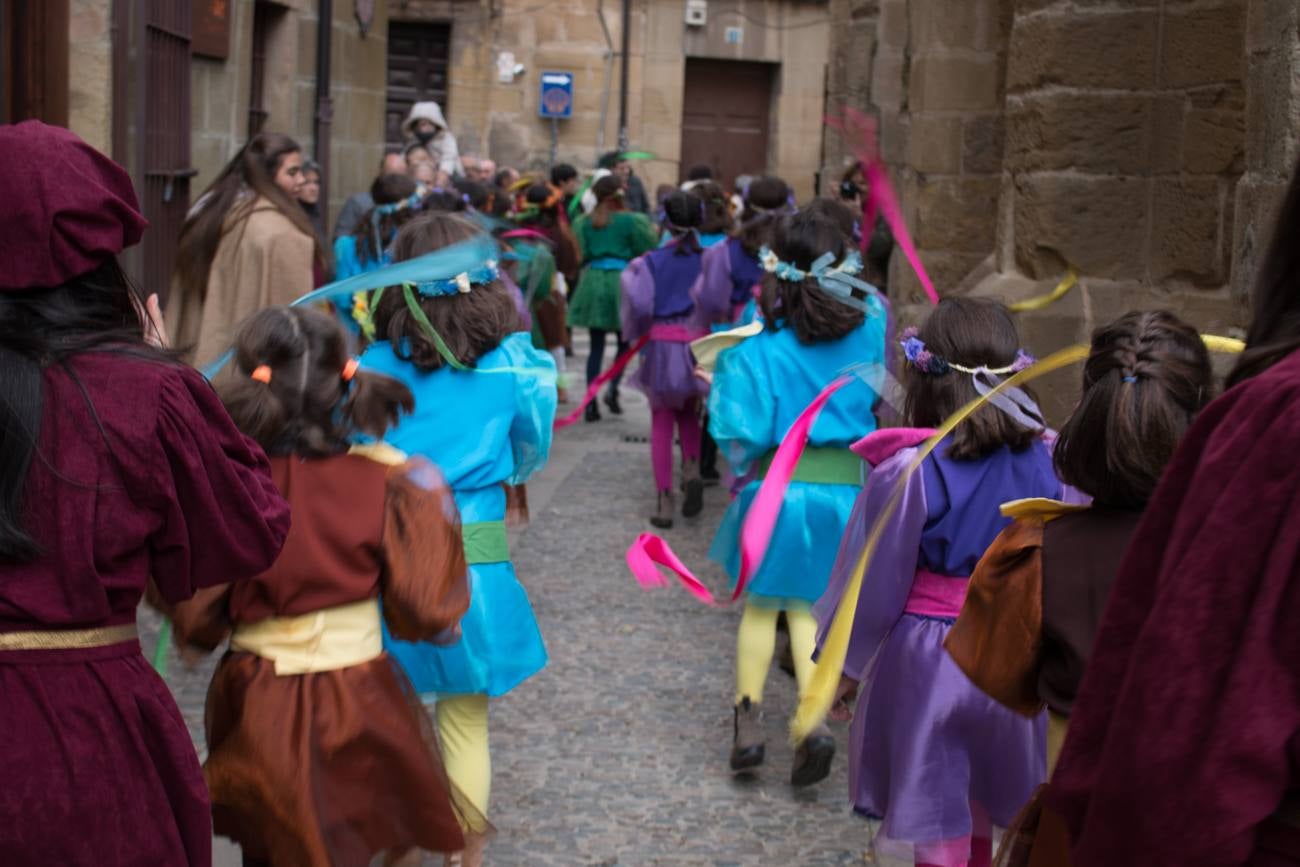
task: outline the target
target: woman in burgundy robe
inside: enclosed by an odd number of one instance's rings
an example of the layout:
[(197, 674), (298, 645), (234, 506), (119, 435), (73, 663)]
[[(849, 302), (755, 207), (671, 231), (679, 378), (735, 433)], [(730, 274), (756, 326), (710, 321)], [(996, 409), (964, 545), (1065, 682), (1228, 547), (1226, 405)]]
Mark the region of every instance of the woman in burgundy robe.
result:
[(1280, 210), (1278, 226), (1255, 288), (1255, 312), (1244, 354), (1229, 380), (1230, 390), (1206, 408), (1183, 439), (1146, 512), (1120, 568), (1070, 722), (1069, 734), (1048, 790), (1040, 833), (1060, 840), (1055, 856), (1036, 846), (1031, 864), (1085, 867), (1216, 867), (1300, 865), (1300, 494), (1300, 270), (1300, 166)]
[(145, 227), (127, 173), (67, 131), (33, 121), (0, 129), (0, 261), (0, 534), (0, 861), (7, 866), (210, 865), (212, 829), (206, 788), (185, 724), (166, 686), (143, 658), (135, 630), (136, 608), (151, 578), (163, 598), (177, 603), (205, 586), (259, 573), (273, 562), (289, 528), (288, 507), (275, 490), (263, 451), (239, 432), (201, 375), (177, 362), (142, 337), (142, 320), (158, 323), (157, 298), (140, 299), (116, 263), (115, 254), (138, 241)]

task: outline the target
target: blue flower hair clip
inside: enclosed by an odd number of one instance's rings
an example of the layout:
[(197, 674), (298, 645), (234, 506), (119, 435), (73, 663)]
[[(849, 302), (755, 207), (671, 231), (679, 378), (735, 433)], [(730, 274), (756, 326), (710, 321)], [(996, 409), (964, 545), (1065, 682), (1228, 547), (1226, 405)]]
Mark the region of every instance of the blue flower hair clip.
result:
[(1015, 361), (1009, 365), (997, 368), (990, 368), (986, 366), (970, 367), (953, 362), (932, 352), (919, 337), (919, 329), (912, 325), (902, 332), (900, 343), (903, 349), (906, 360), (922, 373), (937, 376), (942, 376), (953, 370), (970, 375), (983, 374), (1004, 375), (1017, 373), (1033, 365), (1037, 360), (1023, 348), (1018, 350)]
[(473, 286), (484, 285), (500, 278), (500, 272), (497, 260), (488, 260), (482, 266), (458, 274), (451, 278), (415, 283), (415, 289), (420, 295), (428, 297), (447, 296), (469, 293)]
[(834, 254), (827, 252), (817, 259), (806, 271), (788, 262), (782, 260), (766, 245), (759, 250), (759, 261), (764, 270), (781, 280), (789, 282), (801, 282), (812, 277), (823, 290), (839, 301), (867, 313), (873, 312), (868, 302), (869, 297), (880, 294), (876, 286), (856, 278), (863, 268), (861, 257), (857, 251), (852, 251), (836, 266)]

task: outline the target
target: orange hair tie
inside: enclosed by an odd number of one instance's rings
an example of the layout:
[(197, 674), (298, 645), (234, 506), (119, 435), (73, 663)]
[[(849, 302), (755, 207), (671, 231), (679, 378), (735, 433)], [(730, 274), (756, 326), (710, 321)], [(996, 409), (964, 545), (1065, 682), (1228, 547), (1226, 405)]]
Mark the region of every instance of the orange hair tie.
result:
[(270, 366), (264, 364), (256, 367), (250, 375), (250, 378), (266, 384), (270, 384), (272, 377), (272, 370)]
[(359, 360), (355, 358), (350, 358), (345, 364), (342, 371), (342, 378), (344, 382), (349, 382), (353, 379), (359, 368)]

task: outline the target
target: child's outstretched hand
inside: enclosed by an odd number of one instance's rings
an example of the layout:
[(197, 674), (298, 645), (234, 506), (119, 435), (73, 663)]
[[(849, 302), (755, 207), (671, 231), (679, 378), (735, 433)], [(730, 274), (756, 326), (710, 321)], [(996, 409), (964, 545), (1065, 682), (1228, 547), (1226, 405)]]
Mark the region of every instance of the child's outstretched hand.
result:
[(143, 328), (143, 337), (146, 343), (157, 348), (165, 349), (170, 345), (157, 293), (153, 293), (148, 298), (145, 305)]
[(851, 720), (853, 714), (852, 705), (856, 699), (859, 686), (858, 682), (848, 677), (842, 675), (829, 714), (830, 718), (838, 722), (847, 722)]

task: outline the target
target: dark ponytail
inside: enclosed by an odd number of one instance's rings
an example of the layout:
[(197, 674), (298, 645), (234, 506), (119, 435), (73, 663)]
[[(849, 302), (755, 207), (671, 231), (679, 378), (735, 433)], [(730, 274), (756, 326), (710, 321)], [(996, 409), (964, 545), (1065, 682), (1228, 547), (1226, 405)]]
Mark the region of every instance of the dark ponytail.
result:
[(1083, 377), (1083, 394), (1079, 405), (1059, 434), (1053, 459), (1059, 478), (1092, 496), (1100, 506), (1143, 509), (1193, 417), (1212, 396), (1212, 371), (1208, 352), (1197, 331), (1166, 311), (1128, 314), (1095, 332)]
[(624, 185), (618, 175), (608, 175), (597, 180), (592, 187), (592, 191), (597, 203), (590, 217), (592, 226), (598, 229), (606, 228), (612, 219), (612, 213), (626, 209), (623, 200)]
[[(793, 328), (800, 342), (806, 345), (840, 339), (862, 325), (865, 320), (864, 312), (836, 299), (820, 287), (816, 279), (809, 277), (799, 282), (784, 281), (773, 274), (765, 274), (758, 302), (768, 327), (775, 331), (785, 327)], [(838, 226), (826, 217), (818, 214), (799, 213), (781, 219), (773, 230), (772, 251), (782, 260), (806, 271), (824, 253), (831, 252), (839, 262), (849, 249)]]
[(675, 191), (666, 197), (662, 205), (665, 218), (665, 227), (678, 242), (674, 254), (679, 255), (697, 254), (702, 252), (697, 232), (702, 220), (702, 202), (696, 195), (680, 191)]
[(774, 176), (764, 176), (753, 181), (744, 193), (744, 209), (741, 215), (741, 225), (735, 235), (749, 255), (756, 256), (762, 246), (771, 242), (771, 233), (776, 223), (786, 210), (789, 203), (790, 189), (782, 179)]
[(389, 377), (350, 371), (345, 336), (337, 321), (322, 312), (302, 307), (273, 307), (264, 309), (245, 322), (236, 336), (234, 374), (221, 382), (217, 390), (236, 425), (272, 455), (327, 456), (345, 451), (352, 433), (360, 431), (379, 438), (405, 412), (413, 410), (414, 398), (405, 386)]

